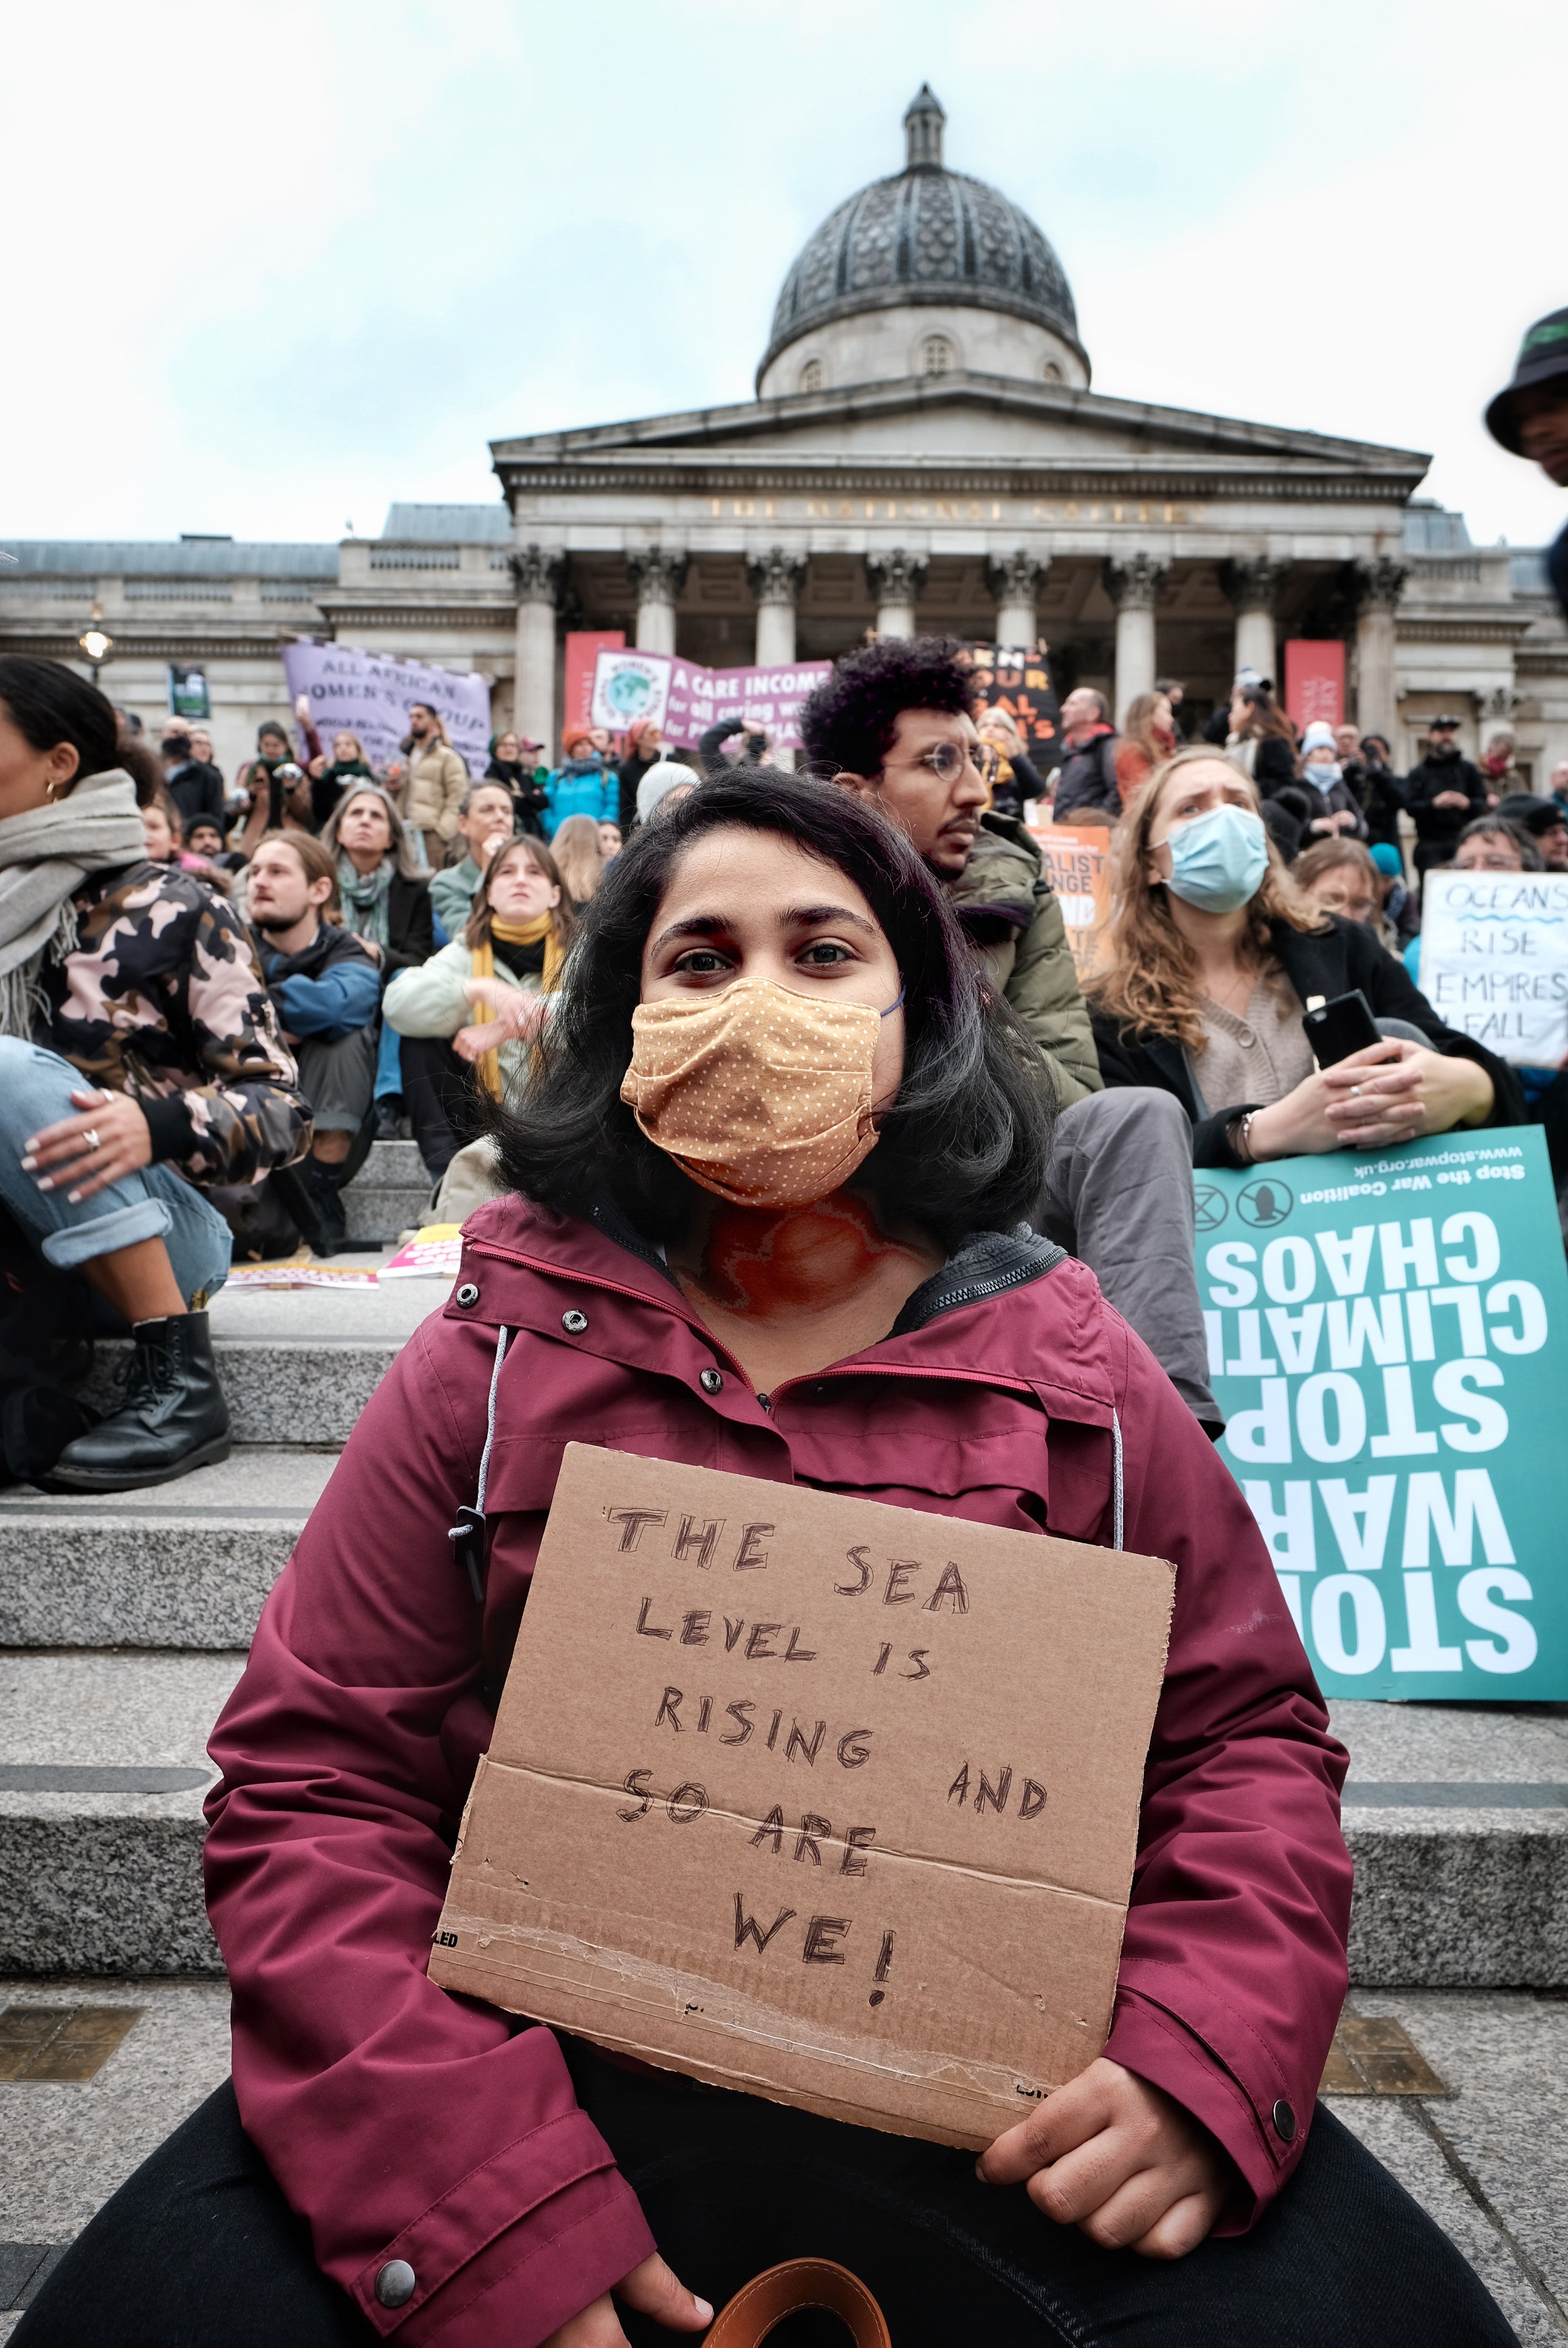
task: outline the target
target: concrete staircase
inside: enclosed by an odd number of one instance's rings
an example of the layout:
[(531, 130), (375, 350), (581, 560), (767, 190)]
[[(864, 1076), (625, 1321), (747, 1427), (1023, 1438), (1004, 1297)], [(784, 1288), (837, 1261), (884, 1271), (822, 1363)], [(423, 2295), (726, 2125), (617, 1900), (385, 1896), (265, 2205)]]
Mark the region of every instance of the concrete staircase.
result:
[[(239, 1442), (230, 1461), (169, 1486), (108, 1499), (65, 1498), (22, 1488), (0, 1492), (0, 1975), (200, 1974), (220, 1970), (200, 1893), (200, 1798), (212, 1776), (205, 1735), (236, 1678), (259, 1611), (360, 1411), (403, 1342), (447, 1292), (437, 1282), (407, 1282), (361, 1291), (225, 1292), (214, 1303), (214, 1331)], [(1358, 1871), (1352, 1933), (1352, 1978), (1366, 1987), (1568, 1987), (1568, 1709), (1344, 1704), (1335, 1724), (1353, 1753), (1344, 1823)], [(411, 1144), (381, 1145), (348, 1200), (360, 1227), (395, 1231), (421, 1220), (426, 1199)]]

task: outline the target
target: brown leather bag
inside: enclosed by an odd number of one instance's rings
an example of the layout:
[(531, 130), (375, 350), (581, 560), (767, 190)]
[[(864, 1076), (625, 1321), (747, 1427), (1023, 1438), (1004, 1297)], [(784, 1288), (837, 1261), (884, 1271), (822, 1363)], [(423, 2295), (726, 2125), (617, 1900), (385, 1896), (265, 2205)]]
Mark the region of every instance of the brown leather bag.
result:
[(856, 2276), (843, 2267), (823, 2259), (803, 2258), (784, 2261), (753, 2279), (723, 2308), (704, 2340), (703, 2348), (757, 2348), (786, 2315), (818, 2307), (837, 2315), (848, 2329), (857, 2348), (891, 2348), (890, 2333), (876, 2301)]

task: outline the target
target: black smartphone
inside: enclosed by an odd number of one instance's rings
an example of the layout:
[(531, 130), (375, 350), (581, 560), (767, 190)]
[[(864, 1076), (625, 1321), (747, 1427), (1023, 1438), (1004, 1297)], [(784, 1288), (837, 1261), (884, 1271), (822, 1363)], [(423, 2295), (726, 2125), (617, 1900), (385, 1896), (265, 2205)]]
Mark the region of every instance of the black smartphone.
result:
[(1357, 1051), (1383, 1041), (1365, 994), (1358, 988), (1329, 1000), (1304, 1014), (1301, 1023), (1320, 1070), (1337, 1065)]

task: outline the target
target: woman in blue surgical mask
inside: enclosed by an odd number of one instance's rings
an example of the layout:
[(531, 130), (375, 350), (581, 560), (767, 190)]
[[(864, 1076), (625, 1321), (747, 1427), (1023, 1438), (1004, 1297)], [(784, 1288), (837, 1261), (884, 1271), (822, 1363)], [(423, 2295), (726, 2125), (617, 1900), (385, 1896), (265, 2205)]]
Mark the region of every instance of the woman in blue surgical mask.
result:
[[(1400, 966), (1364, 927), (1327, 912), (1296, 889), (1263, 826), (1255, 784), (1225, 755), (1199, 747), (1180, 752), (1161, 768), (1118, 831), (1115, 904), (1091, 1001), (1104, 1084), (1153, 1086), (1174, 1093), (1193, 1121), (1195, 1164), (1231, 1167), (1343, 1148), (1379, 1148), (1456, 1127), (1521, 1123), (1524, 1108), (1514, 1071), (1470, 1039), (1445, 1026)], [(1301, 1022), (1306, 1010), (1359, 989), (1384, 1038), (1319, 1071)]]

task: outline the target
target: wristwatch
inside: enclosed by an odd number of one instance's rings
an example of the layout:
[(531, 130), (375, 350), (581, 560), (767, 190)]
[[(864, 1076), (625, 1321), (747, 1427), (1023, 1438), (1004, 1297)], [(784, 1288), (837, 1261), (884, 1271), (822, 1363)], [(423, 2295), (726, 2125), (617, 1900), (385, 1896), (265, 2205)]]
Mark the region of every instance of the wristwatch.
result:
[(1246, 1166), (1255, 1163), (1251, 1148), (1250, 1132), (1255, 1111), (1249, 1109), (1241, 1113), (1229, 1123), (1226, 1129), (1227, 1144), (1242, 1165)]

